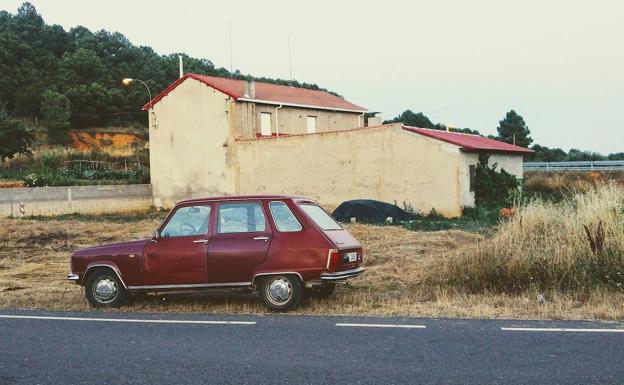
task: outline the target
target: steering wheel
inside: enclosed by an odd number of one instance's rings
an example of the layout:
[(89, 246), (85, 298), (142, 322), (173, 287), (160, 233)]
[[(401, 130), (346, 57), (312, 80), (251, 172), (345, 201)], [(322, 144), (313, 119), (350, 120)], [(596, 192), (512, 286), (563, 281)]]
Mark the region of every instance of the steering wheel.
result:
[(194, 226), (188, 223), (184, 223), (180, 225), (180, 233), (183, 235), (190, 235), (197, 234), (197, 230), (194, 227)]

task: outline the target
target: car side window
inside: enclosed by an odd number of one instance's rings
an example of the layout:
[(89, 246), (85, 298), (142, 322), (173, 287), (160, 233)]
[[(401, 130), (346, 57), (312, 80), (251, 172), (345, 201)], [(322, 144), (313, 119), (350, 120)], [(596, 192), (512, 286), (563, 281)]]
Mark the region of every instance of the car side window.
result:
[(243, 203), (225, 203), (219, 205), (217, 228), (217, 232), (221, 234), (228, 233), (234, 233), (257, 232), (265, 231), (266, 227), (266, 221), (264, 213), (260, 204), (255, 202), (245, 202)]
[(169, 237), (192, 236), (206, 234), (208, 230), (211, 207), (198, 205), (199, 206), (189, 206), (181, 207), (176, 210), (160, 233), (161, 237)]
[(278, 231), (283, 232), (296, 232), (302, 230), (302, 226), (301, 225), (288, 206), (284, 202), (278, 201), (274, 201), (269, 204), (270, 211)]

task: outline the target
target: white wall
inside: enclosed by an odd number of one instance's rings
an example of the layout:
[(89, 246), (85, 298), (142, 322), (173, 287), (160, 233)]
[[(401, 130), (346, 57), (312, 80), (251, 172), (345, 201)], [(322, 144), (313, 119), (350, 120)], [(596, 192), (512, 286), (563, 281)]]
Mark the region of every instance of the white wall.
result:
[(229, 116), (233, 114), (231, 110), (232, 106), (228, 96), (189, 77), (153, 106), (155, 114), (151, 114), (149, 135), (151, 180), (156, 205), (170, 206), (178, 200), (195, 197), (222, 194), (234, 191), (234, 174), (228, 170), (232, 159), (229, 149), (231, 140)]
[(295, 136), (258, 140), (250, 140), (235, 142), (239, 162), (237, 192), (241, 194), (287, 194), (300, 195), (312, 198), (327, 206), (334, 206), (351, 199), (375, 199), (402, 206), (404, 202), (422, 213), (429, 213), (432, 208), (449, 217), (461, 215), (458, 177), (460, 164), (458, 147), (404, 130), (400, 124), (378, 128), (365, 128), (348, 131)]
[[(474, 192), (470, 191), (469, 165), (478, 165), (478, 161), (479, 154), (476, 153), (462, 152), (460, 157), (461, 161), (460, 172), (460, 186), (461, 205), (464, 207), (474, 207), (475, 201)], [(497, 170), (503, 169), (507, 172), (512, 174), (521, 180), (523, 177), (523, 155), (491, 153), (489, 158), (488, 163), (491, 166), (497, 163)]]
[[(0, 189), (0, 216), (15, 217), (41, 215), (45, 216), (78, 213), (88, 213), (93, 214), (145, 210), (152, 206), (152, 193), (150, 185), (103, 185), (101, 186), (74, 186), (52, 187), (18, 188), (12, 188)], [(20, 212), (23, 207), (24, 213)]]

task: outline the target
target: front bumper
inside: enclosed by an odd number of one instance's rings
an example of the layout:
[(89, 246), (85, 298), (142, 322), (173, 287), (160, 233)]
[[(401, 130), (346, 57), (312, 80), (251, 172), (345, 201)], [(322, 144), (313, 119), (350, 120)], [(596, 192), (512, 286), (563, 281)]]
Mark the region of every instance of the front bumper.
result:
[(67, 279), (71, 281), (78, 282), (80, 278), (79, 275), (72, 272), (68, 274)]
[(363, 273), (366, 270), (362, 267), (358, 267), (353, 269), (335, 272), (329, 273), (330, 272), (320, 274), (320, 279), (323, 281), (334, 281), (346, 279), (355, 277)]

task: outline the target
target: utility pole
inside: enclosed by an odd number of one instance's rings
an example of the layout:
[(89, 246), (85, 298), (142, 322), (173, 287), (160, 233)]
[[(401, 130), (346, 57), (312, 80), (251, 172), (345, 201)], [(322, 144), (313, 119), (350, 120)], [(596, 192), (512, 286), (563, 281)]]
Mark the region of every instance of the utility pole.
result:
[(293, 79), (292, 72), (292, 64), (291, 51), (290, 38), (290, 34), (288, 34), (288, 48), (289, 66), (289, 76), (291, 84), (292, 84)]
[(230, 19), (229, 21), (229, 44), (230, 64), (230, 76), (232, 79), (233, 75), (233, 64), (232, 45), (232, 24)]

